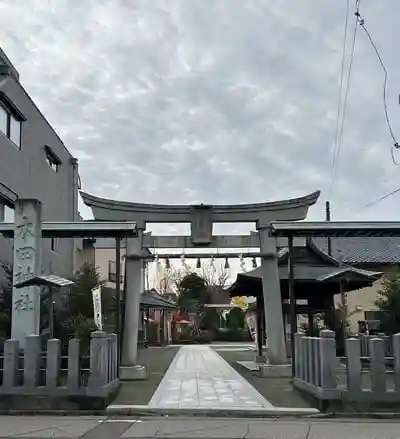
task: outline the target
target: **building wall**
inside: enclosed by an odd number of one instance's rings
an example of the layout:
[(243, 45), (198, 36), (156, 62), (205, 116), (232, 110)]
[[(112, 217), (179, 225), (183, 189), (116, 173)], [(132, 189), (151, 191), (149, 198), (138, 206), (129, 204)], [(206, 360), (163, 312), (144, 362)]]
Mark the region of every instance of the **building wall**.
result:
[[(359, 268), (367, 269), (372, 271), (383, 272), (384, 276), (379, 280), (375, 282), (373, 286), (349, 292), (347, 296), (349, 314), (355, 312), (349, 317), (351, 332), (358, 333), (358, 321), (364, 320), (364, 311), (373, 311), (377, 309), (374, 303), (378, 296), (378, 293), (381, 287), (384, 278), (395, 270), (396, 266), (392, 265), (380, 265), (374, 266), (368, 265), (370, 266), (360, 266)], [(338, 294), (335, 298), (336, 305), (340, 305), (340, 297)]]
[[(11, 209), (16, 198), (36, 198), (42, 202), (42, 221), (77, 221), (81, 219), (78, 212), (78, 189), (79, 179), (77, 162), (66, 148), (62, 141), (35, 104), (19, 81), (14, 69), (5, 74), (4, 66), (10, 63), (0, 50), (0, 102), (7, 106), (11, 103), (25, 119), (22, 123), (20, 148), (10, 140), (0, 130), (0, 204), (7, 204)], [(58, 238), (53, 243), (53, 252), (50, 238), (43, 243), (43, 268), (45, 272), (51, 271), (64, 275), (68, 275), (74, 272), (76, 259), (75, 251), (80, 245), (80, 240)], [(12, 261), (11, 244), (9, 240), (1, 239), (0, 244), (0, 259)], [(47, 161), (45, 146), (50, 147), (61, 162), (57, 170), (51, 168)]]
[[(82, 251), (79, 252), (79, 259), (81, 265), (86, 262), (95, 265), (99, 271), (100, 279), (106, 287), (113, 288), (115, 289), (116, 283), (110, 279), (109, 273), (110, 269), (110, 263), (111, 261), (114, 265), (116, 260), (115, 243), (115, 239), (100, 238), (92, 242), (84, 241)], [(123, 283), (123, 278), (125, 271), (125, 258), (126, 250), (125, 245), (122, 244), (121, 249), (121, 283)]]
[[(113, 280), (109, 278), (109, 262), (115, 263), (116, 259), (115, 252), (115, 248), (96, 248), (95, 253), (95, 264), (99, 271), (100, 275), (100, 279), (105, 282), (105, 285), (111, 288), (115, 288), (116, 284)], [(125, 271), (125, 248), (121, 248), (121, 283), (123, 283), (123, 278)], [(111, 269), (111, 272), (115, 274), (115, 264), (114, 266), (114, 270)]]

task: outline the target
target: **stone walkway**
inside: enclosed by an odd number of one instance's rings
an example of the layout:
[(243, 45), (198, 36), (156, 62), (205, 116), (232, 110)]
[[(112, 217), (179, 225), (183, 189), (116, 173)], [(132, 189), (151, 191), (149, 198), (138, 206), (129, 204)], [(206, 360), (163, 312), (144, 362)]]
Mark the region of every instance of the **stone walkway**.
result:
[(185, 346), (180, 349), (149, 403), (149, 408), (159, 409), (172, 408), (199, 409), (235, 409), (248, 410), (273, 408), (272, 404), (268, 401), (258, 392), (222, 358), (211, 348), (207, 346)]
[(160, 418), (153, 417), (140, 419), (126, 418), (108, 419), (104, 417), (54, 417), (38, 416), (34, 417), (10, 416), (0, 416), (0, 438), (39, 439), (94, 439), (167, 438), (171, 439), (186, 438), (254, 439), (266, 438), (273, 439), (340, 439), (344, 438), (359, 439), (394, 439), (399, 437), (400, 425), (398, 421), (385, 420), (379, 421), (369, 421), (365, 419), (358, 419), (350, 420), (340, 419), (324, 420), (268, 419), (202, 418), (195, 417), (183, 418), (178, 417)]

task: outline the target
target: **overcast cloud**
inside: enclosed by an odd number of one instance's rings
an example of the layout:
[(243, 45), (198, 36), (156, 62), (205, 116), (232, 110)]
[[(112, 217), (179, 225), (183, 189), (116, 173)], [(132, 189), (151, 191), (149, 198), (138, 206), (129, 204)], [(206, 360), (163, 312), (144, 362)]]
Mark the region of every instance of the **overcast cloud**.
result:
[[(296, 197), (321, 189), (321, 202), (310, 211), (309, 219), (324, 219), (324, 201), (329, 195), (333, 208), (333, 219), (399, 220), (399, 194), (367, 210), (358, 208), (400, 185), (400, 168), (393, 165), (390, 153), (391, 141), (384, 119), (382, 96), (383, 73), (364, 33), (358, 34), (343, 142), (334, 194), (328, 195), (332, 160), (345, 8), (345, 0), (80, 0), (0, 0), (0, 44), (20, 72), (21, 81), (71, 151), (79, 160), (84, 191), (100, 196), (148, 203), (248, 203)], [(398, 35), (399, 0), (362, 0), (361, 10), (371, 34), (379, 47), (389, 73), (388, 104), (394, 130), (400, 136)], [(351, 0), (350, 33), (353, 27), (354, 0)]]

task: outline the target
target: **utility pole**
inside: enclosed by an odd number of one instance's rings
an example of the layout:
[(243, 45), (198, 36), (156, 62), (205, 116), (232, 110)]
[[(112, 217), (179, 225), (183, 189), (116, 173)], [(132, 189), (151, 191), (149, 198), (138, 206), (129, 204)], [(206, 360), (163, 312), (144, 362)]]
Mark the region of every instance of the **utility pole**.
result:
[[(326, 201), (325, 209), (326, 215), (326, 221), (331, 221), (331, 217), (330, 202), (328, 201)], [(329, 236), (327, 237), (328, 249), (328, 253), (331, 257), (332, 255), (332, 248), (331, 237)]]
[[(342, 312), (343, 337), (344, 342), (345, 344), (345, 341), (348, 336), (348, 306), (347, 295), (345, 291), (346, 279), (340, 279), (339, 282), (340, 293)], [(343, 255), (340, 255), (339, 260), (340, 264), (340, 268), (343, 268), (344, 265), (343, 260)]]
[[(326, 216), (325, 220), (328, 222), (332, 221), (331, 220), (331, 215), (330, 202), (326, 200), (325, 206), (325, 210)], [(331, 237), (327, 235), (327, 251), (329, 256), (332, 256), (332, 246)], [(325, 323), (328, 327), (329, 326), (329, 322), (331, 322), (332, 317), (331, 315), (334, 310), (335, 306), (332, 300), (333, 311), (332, 309), (331, 312), (326, 314)]]

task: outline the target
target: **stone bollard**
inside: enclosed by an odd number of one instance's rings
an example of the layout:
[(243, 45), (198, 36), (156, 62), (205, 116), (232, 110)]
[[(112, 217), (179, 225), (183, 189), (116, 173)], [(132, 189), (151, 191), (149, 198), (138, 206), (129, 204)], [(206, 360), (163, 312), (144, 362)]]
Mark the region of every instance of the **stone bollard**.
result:
[(355, 394), (359, 394), (361, 391), (361, 362), (360, 358), (361, 354), (361, 345), (359, 340), (355, 338), (346, 339), (345, 345), (345, 349), (347, 361), (346, 373), (347, 375), (347, 389), (351, 395)]
[(400, 334), (395, 334), (392, 338), (393, 347), (392, 347), (394, 359), (394, 377), (395, 391), (399, 393), (400, 393)]
[(58, 339), (49, 339), (47, 342), (46, 367), (46, 387), (53, 388), (58, 387), (58, 382), (60, 370), (61, 362), (61, 341)]
[(301, 353), (302, 355), (301, 348), (301, 339), (303, 335), (303, 334), (298, 332), (294, 335), (295, 349), (295, 359), (294, 357), (295, 365), (295, 377), (297, 378), (301, 378), (301, 364), (302, 358)]
[(335, 373), (336, 361), (336, 352), (335, 333), (330, 330), (322, 330), (320, 333), (321, 336), (319, 340), (320, 344), (320, 349), (319, 347), (320, 355), (321, 387), (324, 389), (336, 389), (336, 377)]
[(300, 348), (301, 354), (301, 378), (303, 381), (307, 381), (307, 339), (305, 335), (304, 334), (301, 338)]
[(68, 367), (67, 384), (67, 388), (71, 391), (75, 391), (79, 388), (81, 384), (80, 357), (80, 341), (77, 339), (70, 339), (68, 347)]
[(308, 377), (307, 382), (311, 383), (309, 384), (314, 384), (314, 367), (313, 362), (314, 364), (313, 345), (313, 337), (307, 337), (307, 363)]
[(40, 366), (40, 356), (41, 352), (40, 337), (39, 335), (29, 335), (25, 337), (24, 362), (24, 388), (29, 390), (34, 388), (38, 386), (39, 382)]
[(5, 341), (4, 346), (3, 374), (3, 381), (2, 385), (3, 389), (9, 389), (17, 385), (17, 377), (19, 358), (19, 344), (18, 340), (9, 339)]
[(88, 385), (89, 388), (100, 388), (105, 387), (108, 383), (108, 338), (106, 333), (102, 331), (96, 331), (91, 334), (90, 352), (90, 356), (91, 370)]
[(318, 387), (322, 386), (321, 385), (321, 371), (320, 350), (320, 338), (315, 336), (312, 340), (313, 348), (313, 355), (314, 377), (314, 385)]
[(369, 348), (370, 353), (371, 365), (371, 391), (378, 394), (386, 393), (386, 376), (385, 353), (385, 343), (383, 339), (379, 338), (371, 338)]
[(109, 364), (109, 381), (113, 381), (117, 378), (118, 356), (118, 335), (113, 333), (109, 335), (110, 343)]

